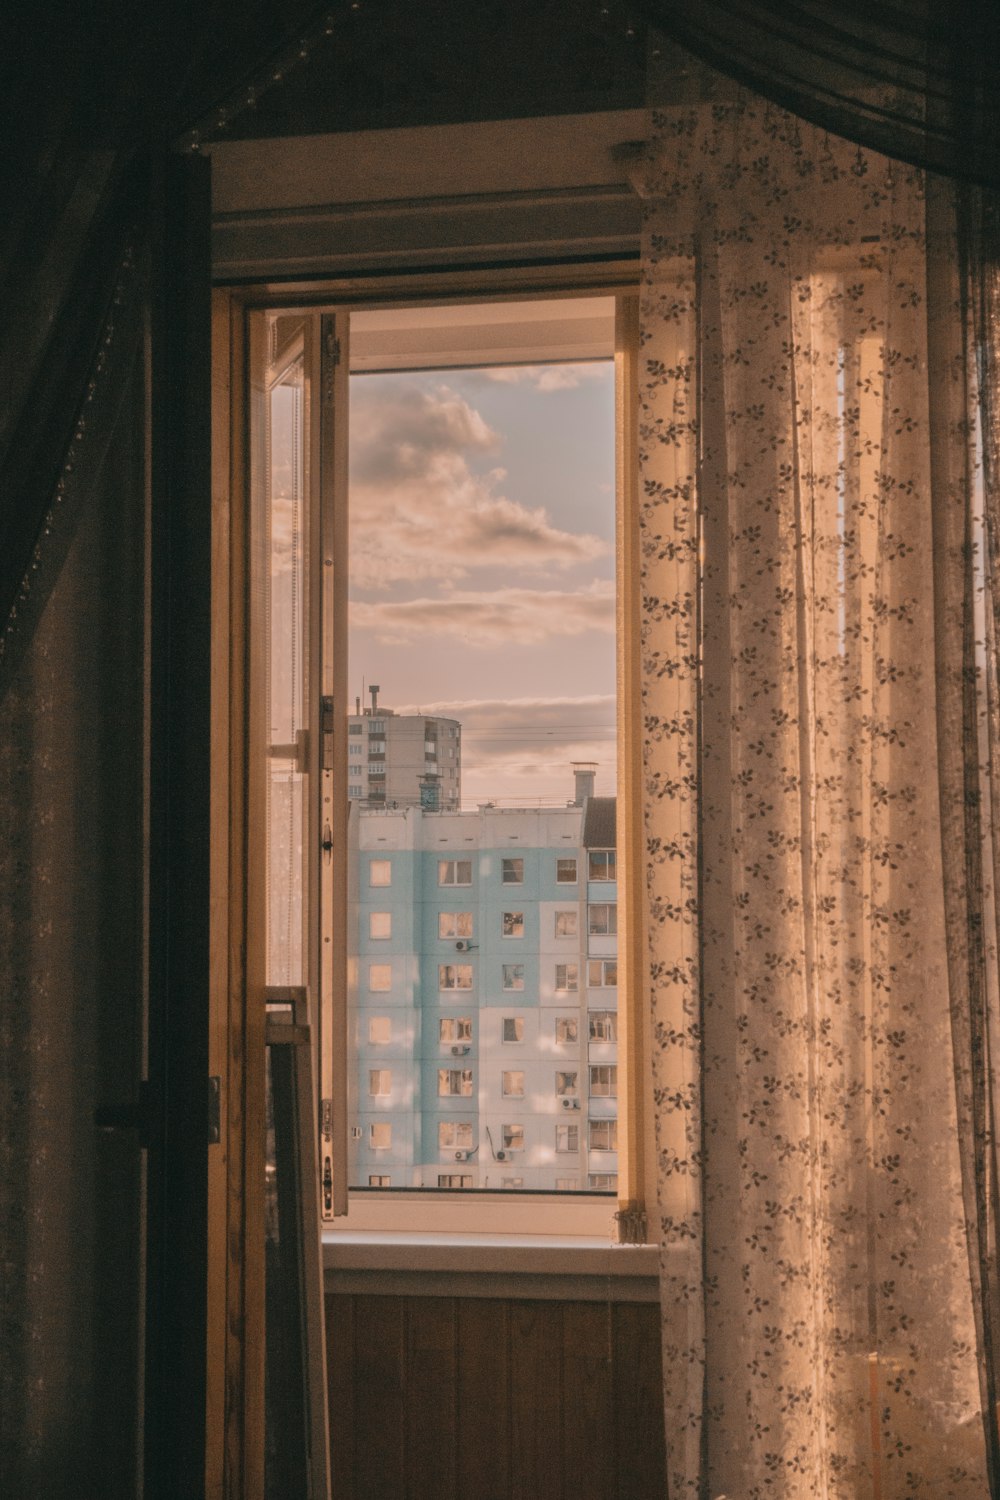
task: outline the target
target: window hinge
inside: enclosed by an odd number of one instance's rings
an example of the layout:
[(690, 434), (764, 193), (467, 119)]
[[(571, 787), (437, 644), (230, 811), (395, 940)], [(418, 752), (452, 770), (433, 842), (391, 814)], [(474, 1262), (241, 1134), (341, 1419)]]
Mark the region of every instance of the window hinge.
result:
[(217, 1074), (208, 1078), (208, 1112), (207, 1116), (208, 1136), (208, 1144), (212, 1145), (221, 1143), (221, 1078)]

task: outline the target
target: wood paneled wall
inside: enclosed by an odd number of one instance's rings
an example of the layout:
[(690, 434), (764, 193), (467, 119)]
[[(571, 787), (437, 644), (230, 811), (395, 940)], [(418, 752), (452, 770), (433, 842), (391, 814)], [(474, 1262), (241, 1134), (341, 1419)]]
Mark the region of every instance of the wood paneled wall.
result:
[(658, 1305), (641, 1302), (554, 1301), (328, 1293), (326, 1300), (333, 1493), (336, 1500), (666, 1500)]

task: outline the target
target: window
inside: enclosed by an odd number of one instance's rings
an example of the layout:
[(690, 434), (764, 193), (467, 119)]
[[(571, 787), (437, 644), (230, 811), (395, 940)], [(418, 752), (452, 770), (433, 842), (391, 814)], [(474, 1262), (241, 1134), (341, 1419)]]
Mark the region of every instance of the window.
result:
[(575, 857), (559, 857), (556, 862), (556, 881), (560, 884), (576, 884), (578, 879), (577, 870), (577, 861)]
[(590, 905), (588, 909), (588, 930), (591, 935), (615, 935), (617, 931), (617, 908), (615, 904), (596, 903)]
[(472, 988), (472, 966), (465, 964), (452, 965), (443, 963), (439, 968), (439, 989), (444, 990), (460, 989), (467, 990)]
[(438, 1145), (440, 1150), (471, 1150), (473, 1146), (473, 1127), (471, 1121), (440, 1121), (438, 1125)]
[(524, 936), (524, 915), (522, 910), (515, 912), (503, 912), (501, 922), (501, 933), (503, 938), (520, 938)]
[(349, 756), (353, 757), (356, 756), (361, 756), (362, 752), (362, 747), (359, 745), (352, 744), (348, 746)]
[(608, 960), (593, 959), (588, 961), (588, 986), (592, 988), (605, 987), (615, 987), (617, 983), (617, 959)]
[(369, 1187), (387, 1187), (391, 1186), (391, 1176), (384, 1174), (369, 1174), (368, 1181)]
[(454, 1189), (471, 1189), (475, 1183), (472, 1174), (454, 1173), (437, 1174), (437, 1188)]
[(555, 913), (554, 932), (555, 938), (575, 938), (577, 934), (578, 915), (575, 910), (563, 910)]
[(439, 912), (438, 917), (438, 936), (442, 939), (468, 939), (472, 937), (473, 929), (472, 913), (468, 912)]
[(592, 1190), (609, 1191), (618, 1191), (618, 1177), (616, 1173), (589, 1173), (588, 1178), (588, 1185)]
[(591, 1042), (600, 1043), (614, 1043), (617, 1039), (617, 1013), (612, 1011), (595, 1011), (590, 1013), (589, 1022), (589, 1034)]
[(524, 1127), (520, 1124), (502, 1124), (502, 1135), (503, 1149), (507, 1151), (524, 1151)]
[(391, 877), (392, 869), (390, 860), (382, 859), (372, 859), (369, 863), (369, 886), (374, 887), (387, 887), (391, 885)]
[(392, 1144), (392, 1125), (390, 1121), (379, 1121), (371, 1123), (369, 1136), (371, 1150), (383, 1150), (390, 1149)]
[(556, 1124), (556, 1151), (561, 1153), (578, 1152), (579, 1148), (579, 1125), (575, 1124)]
[(369, 917), (369, 936), (371, 940), (384, 940), (391, 938), (392, 926), (392, 920), (391, 913), (385, 912), (370, 912)]
[(524, 877), (524, 860), (520, 857), (502, 857), (502, 870), (501, 880), (503, 884), (522, 884)]
[(504, 991), (524, 991), (524, 964), (502, 964), (502, 982)]
[(578, 1073), (574, 1071), (566, 1071), (560, 1070), (555, 1073), (555, 1092), (558, 1097), (576, 1097), (578, 1092)]
[(472, 1037), (472, 1018), (465, 1016), (460, 1017), (444, 1017), (439, 1020), (439, 1042), (444, 1043), (469, 1042)]
[(384, 721), (372, 718), (369, 722), (369, 730), (370, 736), (384, 736), (385, 732), (385, 725)]
[(597, 1064), (590, 1066), (590, 1092), (593, 1097), (617, 1097), (617, 1065), (611, 1064)]
[(568, 1045), (575, 1044), (578, 1040), (578, 1019), (574, 1016), (569, 1017), (557, 1017), (555, 1023), (555, 1038), (557, 1045)]
[(578, 991), (578, 966), (575, 962), (571, 964), (556, 964), (555, 969), (555, 991), (562, 993), (573, 993)]
[(502, 1074), (502, 1094), (506, 1097), (524, 1097), (524, 1074), (522, 1070), (505, 1070)]
[(524, 1020), (520, 1015), (513, 1017), (504, 1017), (502, 1023), (502, 1039), (504, 1043), (519, 1043), (523, 1041), (524, 1031)]
[(445, 859), (438, 862), (438, 886), (470, 886), (472, 882), (472, 860)]
[(612, 1151), (617, 1151), (617, 1119), (591, 1119), (589, 1123), (589, 1146), (591, 1150)]
[(369, 1073), (369, 1094), (378, 1097), (387, 1097), (391, 1094), (392, 1086), (392, 1080), (391, 1069), (371, 1069)]
[(616, 881), (616, 850), (590, 850), (588, 858), (588, 877), (590, 881)]
[(577, 1179), (573, 1177), (564, 1177), (556, 1176), (556, 1191), (573, 1191), (579, 1189), (579, 1183)]
[(381, 1045), (388, 1044), (391, 1039), (391, 1025), (389, 1017), (370, 1017), (368, 1025), (369, 1044), (374, 1045)]
[(387, 992), (391, 990), (392, 984), (392, 968), (390, 964), (370, 964), (368, 971), (368, 987), (370, 992)]
[(358, 723), (350, 723), (348, 727), (348, 733), (352, 736), (360, 736), (362, 733), (362, 725)]
[(524, 1178), (520, 1176), (513, 1177), (505, 1176), (502, 1179), (502, 1185), (503, 1189), (514, 1190), (521, 1189), (524, 1185)]
[(439, 1096), (471, 1097), (473, 1090), (473, 1075), (471, 1069), (438, 1069), (438, 1092)]

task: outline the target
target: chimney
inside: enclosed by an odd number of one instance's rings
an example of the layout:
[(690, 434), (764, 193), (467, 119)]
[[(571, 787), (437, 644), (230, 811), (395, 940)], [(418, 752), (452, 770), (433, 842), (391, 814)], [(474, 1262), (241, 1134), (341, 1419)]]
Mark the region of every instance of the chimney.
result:
[(575, 782), (575, 793), (573, 805), (582, 806), (587, 798), (594, 797), (597, 766), (597, 762), (572, 762)]
[(371, 711), (373, 717), (377, 714), (377, 702), (379, 690), (379, 685), (370, 685), (371, 701)]
[(358, 695), (356, 698), (356, 716), (359, 717), (361, 716), (361, 700)]

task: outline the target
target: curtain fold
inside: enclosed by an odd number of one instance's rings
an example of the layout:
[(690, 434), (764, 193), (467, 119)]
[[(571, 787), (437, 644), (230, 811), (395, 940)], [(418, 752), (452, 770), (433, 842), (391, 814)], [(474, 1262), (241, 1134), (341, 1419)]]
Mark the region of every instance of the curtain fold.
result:
[(657, 111), (644, 184), (640, 455), (642, 477), (644, 790), (660, 1195), (666, 1418), (671, 1496), (972, 1500), (997, 1489), (991, 1032), (996, 1016), (986, 609), (972, 355), (959, 267), (955, 189), (816, 129), (756, 97), (729, 89), (724, 97)]

